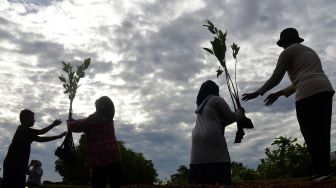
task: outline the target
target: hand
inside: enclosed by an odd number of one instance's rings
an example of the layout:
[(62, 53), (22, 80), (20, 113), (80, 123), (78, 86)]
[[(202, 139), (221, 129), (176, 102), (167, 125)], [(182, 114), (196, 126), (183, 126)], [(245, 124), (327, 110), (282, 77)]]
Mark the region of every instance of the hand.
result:
[(59, 119), (56, 119), (52, 124), (53, 126), (57, 126), (61, 124), (63, 122)]
[(245, 109), (242, 107), (238, 108), (238, 110), (240, 110), (244, 115), (245, 113)]
[(282, 92), (275, 92), (277, 93), (272, 93), (266, 97), (265, 101), (264, 99), (265, 105), (265, 106), (269, 106), (273, 104), (282, 94)]
[(61, 134), (60, 135), (61, 138), (67, 135), (67, 131), (66, 131)]
[(252, 92), (254, 93), (250, 93), (244, 94), (242, 95), (242, 99), (243, 101), (247, 101), (255, 98), (259, 96), (259, 93), (257, 92)]

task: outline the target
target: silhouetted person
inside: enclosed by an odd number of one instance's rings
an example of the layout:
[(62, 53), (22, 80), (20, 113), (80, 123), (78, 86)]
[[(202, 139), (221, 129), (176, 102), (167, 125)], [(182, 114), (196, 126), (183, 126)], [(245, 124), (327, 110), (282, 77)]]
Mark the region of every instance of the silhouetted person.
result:
[(208, 80), (202, 84), (198, 94), (196, 103), (197, 107), (196, 111), (197, 117), (195, 126), (192, 131), (192, 141), (191, 152), (190, 167), (189, 182), (193, 184), (209, 184), (222, 186), (231, 184), (231, 161), (224, 134), (226, 126), (242, 119), (244, 113), (244, 109), (239, 109), (235, 112), (232, 112), (225, 100), (219, 96), (219, 87), (215, 82)]
[[(3, 180), (0, 176), (0, 188), (3, 188)], [(1, 167), (0, 169), (1, 171)]]
[(13, 137), (12, 142), (9, 147), (8, 152), (4, 160), (3, 169), (3, 188), (24, 188), (26, 181), (26, 175), (30, 153), (31, 144), (33, 141), (40, 142), (46, 142), (62, 138), (66, 133), (61, 134), (56, 136), (40, 137), (39, 135), (45, 134), (54, 127), (61, 124), (61, 120), (56, 120), (50, 125), (45, 128), (39, 130), (31, 128), (34, 124), (34, 114), (32, 111), (25, 109), (20, 112), (20, 119), (21, 125), (19, 125)]
[(28, 177), (27, 184), (26, 184), (29, 188), (34, 187), (38, 187), (42, 185), (41, 180), (41, 178), (43, 174), (42, 163), (38, 160), (32, 160), (28, 168), (28, 172), (27, 173)]
[(115, 188), (120, 187), (121, 183), (122, 173), (122, 160), (120, 150), (115, 134), (114, 123), (113, 119), (115, 112), (114, 104), (110, 98), (106, 96), (104, 96), (96, 100), (95, 104), (96, 112), (86, 118), (74, 121), (68, 121), (68, 130), (74, 132), (84, 132), (86, 136), (86, 147), (85, 160), (86, 166), (92, 169), (92, 188), (106, 188), (107, 180), (108, 180), (111, 188)]
[(286, 72), (292, 83), (290, 86), (267, 96), (264, 102), (266, 106), (272, 105), (280, 96), (284, 96), (288, 97), (295, 92), (296, 96), (296, 107), (297, 117), (301, 131), (308, 148), (312, 161), (314, 174), (312, 177), (313, 181), (318, 182), (329, 177), (330, 143), (331, 116), (332, 114), (332, 99), (335, 92), (328, 78), (322, 69), (321, 61), (315, 51), (308, 47), (300, 44), (305, 39), (300, 38), (296, 29), (292, 28), (287, 28), (281, 32), (280, 39), (276, 44), (284, 49), (280, 55), (275, 69), (271, 77), (255, 92), (242, 95), (244, 102), (264, 94), (271, 89), (280, 83)]

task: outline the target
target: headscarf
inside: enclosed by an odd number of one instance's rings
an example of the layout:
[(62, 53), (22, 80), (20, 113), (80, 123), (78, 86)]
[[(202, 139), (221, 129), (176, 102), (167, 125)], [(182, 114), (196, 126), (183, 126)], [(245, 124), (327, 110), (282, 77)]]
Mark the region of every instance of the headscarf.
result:
[(92, 124), (100, 124), (108, 122), (113, 120), (114, 114), (115, 114), (115, 110), (114, 105), (112, 101), (109, 97), (105, 96), (103, 96), (95, 101), (96, 112), (89, 116), (88, 119)]
[(200, 113), (202, 111), (202, 107), (203, 107), (211, 95), (212, 96), (219, 96), (219, 86), (214, 82), (210, 80), (208, 80), (202, 84), (198, 93), (196, 102), (197, 106), (197, 108), (196, 113)]

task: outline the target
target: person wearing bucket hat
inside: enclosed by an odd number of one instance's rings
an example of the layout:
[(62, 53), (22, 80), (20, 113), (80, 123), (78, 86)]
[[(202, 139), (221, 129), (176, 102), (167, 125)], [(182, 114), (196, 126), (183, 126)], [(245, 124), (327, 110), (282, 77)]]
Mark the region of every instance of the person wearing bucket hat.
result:
[(304, 41), (304, 39), (300, 38), (298, 32), (295, 28), (285, 28), (280, 34), (280, 38), (277, 43), (278, 46), (283, 47), (289, 44), (294, 43), (300, 43)]
[(268, 95), (264, 101), (266, 106), (272, 105), (279, 97), (283, 96), (288, 97), (295, 92), (295, 99), (296, 113), (300, 128), (312, 160), (313, 173), (312, 180), (318, 182), (330, 178), (330, 169), (329, 165), (330, 157), (330, 138), (333, 96), (335, 92), (328, 78), (322, 69), (322, 65), (319, 57), (313, 49), (301, 44), (304, 40), (299, 35), (296, 29), (292, 28), (285, 28), (280, 34), (280, 38), (277, 42), (277, 46), (284, 48), (280, 55), (276, 66), (270, 78), (256, 91), (251, 93), (242, 94), (242, 100), (247, 101), (263, 95), (280, 83), (286, 72), (291, 82), (291, 85), (283, 89)]

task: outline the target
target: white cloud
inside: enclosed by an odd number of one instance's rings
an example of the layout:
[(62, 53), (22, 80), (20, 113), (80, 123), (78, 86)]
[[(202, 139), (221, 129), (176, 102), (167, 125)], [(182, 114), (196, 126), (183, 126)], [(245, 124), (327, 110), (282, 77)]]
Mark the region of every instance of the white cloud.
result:
[[(334, 87), (336, 82), (334, 55), (336, 22), (333, 9), (335, 2), (331, 0), (320, 0), (303, 4), (287, 0), (277, 1), (259, 1), (251, 0), (229, 1), (169, 1), (159, 0), (105, 1), (101, 0), (79, 1), (73, 0), (51, 1), (30, 0), (32, 1), (0, 1), (0, 87), (0, 96), (3, 101), (0, 105), (1, 124), (0, 133), (1, 154), (0, 160), (4, 158), (13, 134), (18, 124), (18, 114), (21, 109), (28, 108), (36, 112), (37, 121), (36, 126), (40, 128), (58, 118), (67, 119), (68, 100), (57, 77), (61, 72), (61, 60), (79, 65), (86, 57), (92, 57), (92, 63), (86, 76), (83, 80), (74, 103), (75, 117), (85, 117), (94, 111), (94, 100), (103, 95), (109, 95), (116, 105), (116, 130), (118, 139), (125, 141), (126, 145), (153, 161), (162, 180), (173, 173), (180, 164), (189, 164), (190, 134), (194, 121), (195, 100), (200, 84), (207, 79), (213, 79), (221, 85), (221, 95), (230, 102), (223, 78), (215, 78), (218, 62), (201, 48), (207, 46), (212, 37), (202, 25), (207, 18), (224, 30), (228, 30), (228, 45), (235, 41), (242, 48), (238, 57), (238, 82), (241, 93), (255, 91), (272, 72), (281, 49), (275, 45), (281, 30), (288, 26), (297, 27), (306, 44), (316, 50), (321, 56), (324, 68)], [(232, 160), (256, 167), (260, 158), (264, 156), (264, 149), (272, 143), (274, 138), (283, 135), (297, 137), (302, 140), (295, 114), (294, 98), (282, 98), (269, 108), (263, 106), (263, 97), (243, 104), (256, 129), (247, 132), (242, 144), (233, 144), (236, 129), (234, 124), (227, 128), (226, 135)], [(62, 141), (58, 141), (41, 145), (33, 143), (31, 158), (40, 158), (44, 166), (44, 180), (61, 180), (54, 170), (54, 150)], [(57, 134), (65, 130), (65, 124), (51, 132)], [(336, 113), (334, 109), (332, 133), (335, 134)], [(285, 86), (290, 82), (286, 78), (275, 90)], [(332, 150), (336, 150), (336, 139), (332, 136)], [(232, 59), (228, 58), (228, 63), (233, 64)]]

